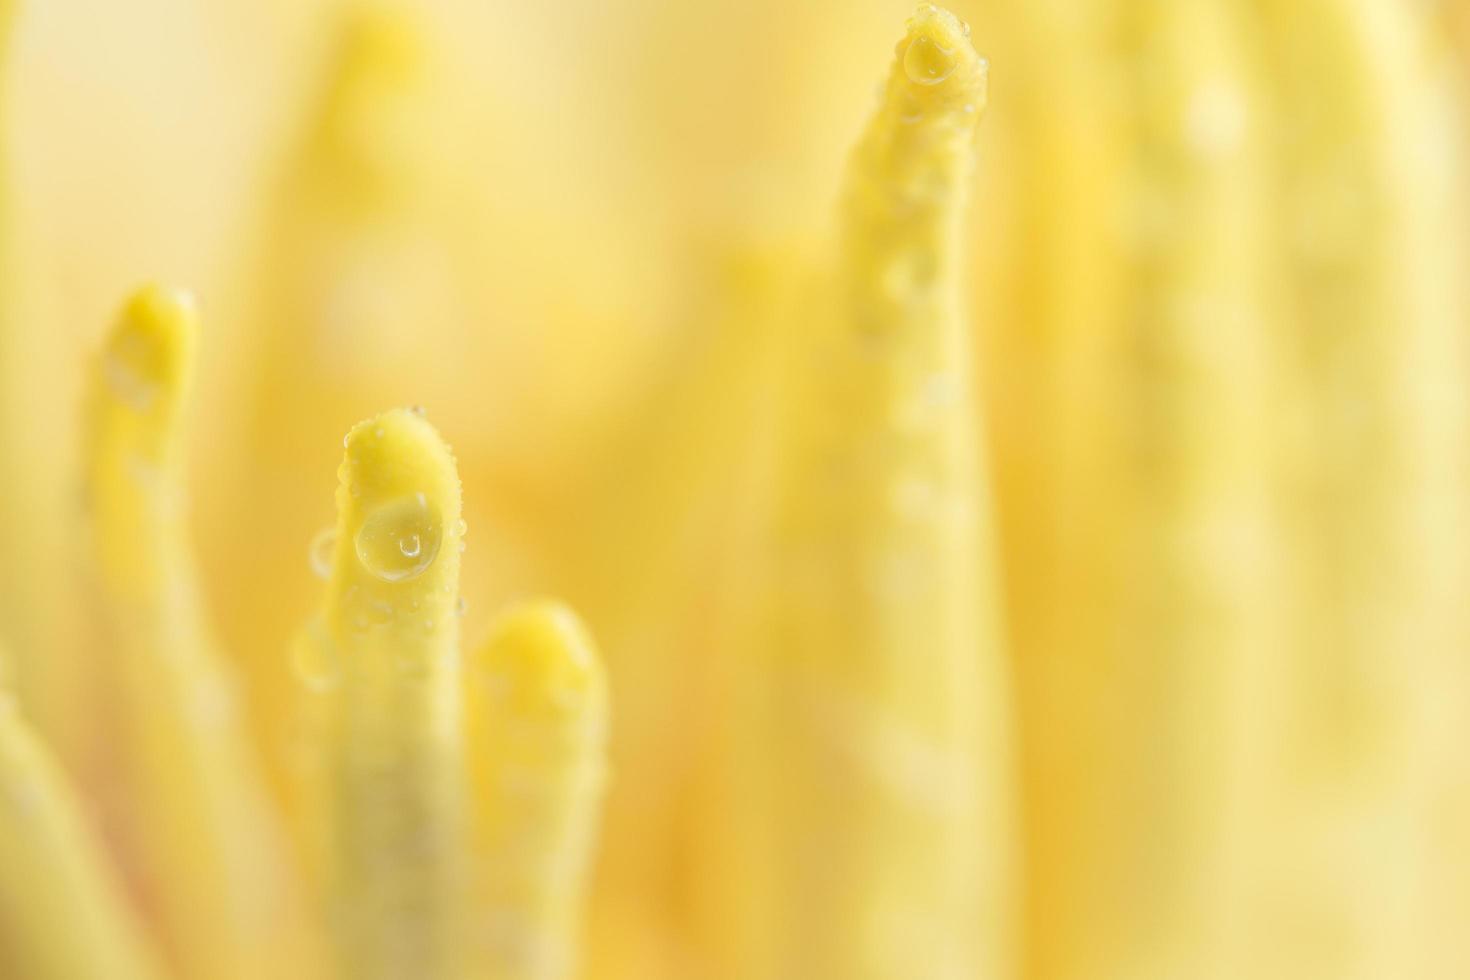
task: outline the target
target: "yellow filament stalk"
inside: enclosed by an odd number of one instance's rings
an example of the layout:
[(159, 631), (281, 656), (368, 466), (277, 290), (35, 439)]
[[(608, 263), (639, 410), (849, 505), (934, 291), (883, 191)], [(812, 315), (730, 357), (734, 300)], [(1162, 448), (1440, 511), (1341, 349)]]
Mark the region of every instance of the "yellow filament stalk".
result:
[(88, 473), (96, 552), (109, 616), (111, 660), (122, 709), (127, 844), (151, 913), (158, 917), (177, 965), (186, 975), (225, 979), (298, 974), (303, 954), (281, 844), (236, 707), (234, 689), (206, 625), (197, 574), (189, 554), (183, 493), (181, 421), (193, 368), (199, 317), (189, 295), (151, 286), (131, 299), (108, 339), (91, 385)]
[(767, 765), (780, 773), (777, 809), (783, 880), (769, 899), (779, 915), (775, 975), (864, 978), (1010, 976), (1008, 856), (1014, 851), (1008, 689), (998, 635), (995, 591), (988, 565), (987, 500), (976, 459), (968, 329), (958, 310), (961, 215), (973, 161), (975, 126), (986, 99), (986, 68), (957, 17), (925, 3), (910, 21), (879, 108), (850, 161), (833, 315), (811, 321), (801, 342), (779, 541), (776, 654), (771, 665), (776, 739)]
[(113, 877), (108, 861), (87, 823), (80, 804), (51, 755), (19, 713), (8, 694), (0, 693), (0, 950), (0, 969), (5, 975), (42, 980), (151, 980), (162, 975)]
[(330, 864), (328, 884), (339, 966), (344, 975), (365, 980), (434, 980), (456, 976), (464, 964), (459, 947), (466, 891), (460, 676), (457, 605), (463, 534), (460, 485), (453, 455), (433, 427), (411, 410), (394, 410), (356, 425), (348, 435), (337, 495), (337, 537), (323, 620), (330, 647), (323, 651), (325, 675), (339, 676), (328, 748)]
[(554, 602), (532, 602), (515, 607), (496, 624), (488, 641), (475, 658), (467, 682), (471, 771), (475, 801), (477, 893), (473, 924), (480, 975), (487, 980), (554, 980), (574, 974), (580, 919), (606, 768), (608, 693), (600, 659), (585, 628), (570, 610)]

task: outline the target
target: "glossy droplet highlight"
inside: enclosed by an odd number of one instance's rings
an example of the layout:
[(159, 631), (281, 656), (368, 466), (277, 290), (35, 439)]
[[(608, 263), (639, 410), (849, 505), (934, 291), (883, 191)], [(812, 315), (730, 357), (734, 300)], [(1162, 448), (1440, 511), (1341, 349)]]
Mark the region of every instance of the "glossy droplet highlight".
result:
[(438, 555), (442, 539), (442, 519), (437, 507), (429, 502), (423, 494), (416, 494), (385, 504), (366, 516), (355, 540), (355, 549), (359, 560), (365, 568), (384, 581), (397, 582), (414, 578), (430, 566)]
[(952, 50), (941, 46), (926, 36), (918, 36), (911, 41), (904, 56), (903, 64), (905, 72), (911, 82), (921, 85), (934, 85), (944, 82), (955, 70), (956, 62)]
[(337, 535), (334, 527), (327, 527), (319, 531), (313, 538), (309, 546), (309, 563), (313, 573), (320, 579), (325, 580), (329, 577), (336, 546)]

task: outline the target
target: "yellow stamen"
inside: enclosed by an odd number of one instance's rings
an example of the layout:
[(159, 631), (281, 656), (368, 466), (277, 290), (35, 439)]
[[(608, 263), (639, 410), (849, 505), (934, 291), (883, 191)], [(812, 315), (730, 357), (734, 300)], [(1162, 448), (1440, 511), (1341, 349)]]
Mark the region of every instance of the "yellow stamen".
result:
[(956, 17), (926, 3), (910, 21), (882, 100), (850, 164), (833, 316), (816, 319), (801, 340), (780, 536), (777, 655), (772, 665), (778, 737), (768, 764), (782, 773), (777, 838), (785, 840), (779, 898), (778, 975), (867, 978), (1005, 976), (1009, 965), (1007, 861), (1013, 851), (1011, 765), (1005, 734), (1009, 707), (990, 569), (984, 485), (977, 468), (967, 326), (958, 312), (958, 230), (972, 164), (974, 129), (986, 96), (986, 69)]
[(460, 486), (454, 457), (432, 426), (412, 410), (394, 410), (359, 424), (348, 434), (337, 496), (339, 521), (323, 620), (331, 670), (340, 672), (329, 748), (330, 900), (337, 931), (338, 962), (345, 975), (360, 978), (416, 978), (426, 980), (456, 976), (463, 963), (459, 948), (465, 892), (461, 702), (457, 605), (462, 535)]

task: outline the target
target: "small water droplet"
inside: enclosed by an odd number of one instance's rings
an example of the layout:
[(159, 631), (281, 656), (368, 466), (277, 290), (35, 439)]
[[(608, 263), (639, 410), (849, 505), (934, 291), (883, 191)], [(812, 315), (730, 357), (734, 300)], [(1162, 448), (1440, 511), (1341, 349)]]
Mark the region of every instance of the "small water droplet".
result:
[(418, 652), (401, 652), (395, 658), (394, 662), (400, 674), (410, 677), (422, 677), (428, 674), (428, 665), (425, 657)]
[(465, 598), (461, 597), (456, 602), (455, 611), (456, 615), (461, 617), (465, 615), (467, 608)]
[(424, 406), (416, 404), (409, 407), (409, 413), (421, 418), (426, 416), (426, 410)]
[(350, 434), (343, 436), (342, 444), (344, 449), (348, 449), (350, 445)]
[(468, 531), (468, 526), (467, 522), (464, 518), (460, 518), (456, 524), (456, 530), (459, 536), (462, 537), (466, 536)]
[(461, 554), (465, 552), (467, 547), (467, 543), (463, 540), (458, 541), (458, 549)]
[(951, 50), (940, 45), (927, 36), (921, 35), (911, 41), (905, 53), (903, 64), (905, 72), (911, 82), (921, 85), (935, 85), (943, 82), (952, 74), (956, 66), (956, 61)]
[(385, 581), (396, 582), (410, 579), (422, 573), (438, 556), (442, 538), (442, 522), (437, 508), (430, 504), (424, 494), (420, 493), (385, 504), (366, 516), (355, 538), (355, 548), (359, 561), (372, 573)]
[(136, 364), (148, 357), (142, 341), (135, 335), (128, 333), (121, 337), (116, 347), (104, 354), (102, 366), (104, 378), (109, 387), (118, 398), (135, 411), (144, 412), (150, 409), (158, 393), (157, 386), (140, 372)]
[(320, 692), (328, 691), (336, 687), (340, 679), (340, 661), (335, 647), (322, 624), (318, 621), (307, 628), (297, 639), (292, 652), (292, 666), (299, 680), (310, 690)]
[(391, 604), (380, 600), (374, 600), (368, 606), (368, 618), (375, 625), (383, 626), (391, 622), (395, 618), (396, 610)]
[(335, 552), (336, 542), (336, 529), (332, 527), (326, 527), (319, 531), (313, 538), (309, 546), (309, 563), (314, 574), (320, 579), (325, 580), (329, 577)]

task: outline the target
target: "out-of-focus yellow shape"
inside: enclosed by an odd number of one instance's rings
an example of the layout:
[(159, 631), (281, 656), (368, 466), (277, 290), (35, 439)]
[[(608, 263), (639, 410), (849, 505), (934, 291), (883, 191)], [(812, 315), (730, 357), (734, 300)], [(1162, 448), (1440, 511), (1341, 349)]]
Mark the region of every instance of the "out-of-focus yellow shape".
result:
[(109, 632), (99, 669), (114, 686), (120, 737), (111, 747), (123, 796), (124, 857), (139, 880), (147, 912), (161, 925), (171, 955), (184, 974), (221, 979), (298, 975), (305, 955), (294, 893), (251, 750), (244, 738), (231, 679), (218, 658), (197, 590), (201, 586), (188, 551), (182, 472), (182, 415), (194, 361), (199, 319), (192, 296), (156, 286), (140, 290), (125, 307), (97, 362), (90, 389), (87, 473), (94, 542)]
[(153, 980), (163, 974), (117, 884), (107, 858), (86, 821), (85, 810), (52, 757), (24, 719), (8, 693), (0, 692), (0, 972), (30, 980)]
[[(1078, 99), (1119, 136), (1088, 134), (1117, 193), (1080, 212), (1077, 225), (1102, 220), (1107, 236), (1092, 227), (1094, 253), (1072, 253), (1051, 288), (1064, 290), (1087, 262), (1114, 306), (1074, 311), (1052, 323), (1058, 337), (1036, 445), (1019, 432), (999, 459), (1003, 473), (1018, 465), (1037, 475), (1034, 493), (1007, 502), (1009, 552), (1036, 551), (1046, 562), (1017, 565), (1017, 671), (1023, 698), (1021, 741), (1026, 747), (1028, 974), (1041, 979), (1215, 977), (1224, 952), (1227, 883), (1241, 838), (1228, 802), (1238, 779), (1233, 741), (1243, 679), (1269, 642), (1274, 610), (1267, 533), (1267, 326), (1261, 249), (1263, 164), (1255, 117), (1257, 80), (1241, 47), (1239, 7), (1228, 0), (1149, 0), (1130, 4), (1088, 3), (1070, 9), (1092, 49), (1099, 98)], [(1036, 325), (1022, 320), (1006, 328), (1022, 334)], [(1072, 222), (1072, 215), (1055, 210), (1051, 222)]]
[(1470, 936), (1470, 787), (1466, 780), (1470, 691), (1464, 585), (1470, 566), (1470, 457), (1466, 373), (1470, 358), (1466, 297), (1466, 158), (1452, 78), (1439, 57), (1425, 6), (1382, 0), (1258, 0), (1250, 6), (1276, 99), (1271, 103), (1276, 169), (1271, 223), (1263, 239), (1282, 274), (1282, 306), (1292, 325), (1279, 333), (1275, 487), (1284, 559), (1280, 589), (1288, 610), (1280, 644), (1254, 678), (1249, 727), (1253, 765), (1239, 804), (1251, 822), (1240, 902), (1246, 938), (1231, 945), (1248, 952), (1232, 975), (1271, 978), (1451, 977), (1465, 971), (1464, 937)]
[(1013, 971), (1011, 860), (1015, 848), (1009, 698), (989, 559), (988, 502), (976, 457), (968, 328), (958, 310), (961, 217), (973, 166), (975, 126), (986, 100), (986, 68), (957, 17), (925, 3), (910, 21), (878, 109), (849, 164), (836, 280), (797, 338), (775, 574), (775, 632), (768, 662), (772, 726), (764, 763), (780, 780), (773, 793), (777, 873), (762, 901), (776, 918), (772, 960), (744, 976), (902, 978), (1008, 977)]
[(469, 849), (464, 817), (462, 719), (457, 607), (463, 537), (460, 484), (451, 450), (427, 421), (412, 410), (393, 410), (358, 424), (348, 433), (337, 493), (338, 523), (323, 616), (324, 644), (304, 672), (306, 681), (331, 686), (332, 718), (327, 736), (328, 912), (333, 922), (339, 971), (364, 980), (443, 980), (465, 968), (462, 950)]
[(580, 916), (606, 772), (608, 705), (606, 682), (599, 656), (584, 626), (569, 609), (555, 602), (531, 602), (513, 608), (496, 624), (487, 643), (473, 659), (466, 678), (470, 772), (475, 802), (476, 897), (470, 925), (480, 977), (490, 980), (554, 980), (572, 975), (579, 958)]

